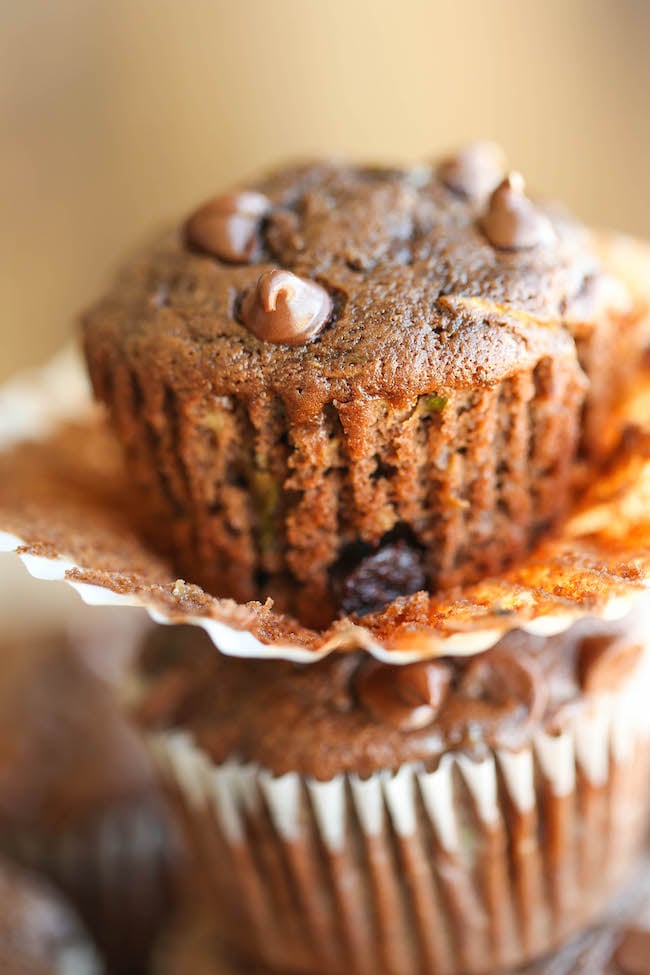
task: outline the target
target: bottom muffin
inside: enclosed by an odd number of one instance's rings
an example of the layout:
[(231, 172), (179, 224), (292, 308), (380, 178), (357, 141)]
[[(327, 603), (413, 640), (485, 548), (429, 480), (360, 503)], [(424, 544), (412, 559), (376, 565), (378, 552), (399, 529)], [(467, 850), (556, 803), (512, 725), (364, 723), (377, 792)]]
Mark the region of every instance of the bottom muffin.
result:
[(646, 604), (618, 623), (582, 620), (565, 633), (547, 638), (514, 631), (484, 654), (398, 666), (383, 665), (361, 653), (333, 656), (309, 667), (280, 661), (241, 661), (220, 657), (200, 632), (179, 628), (156, 633), (142, 654), (135, 717), (150, 732), (160, 762), (185, 808), (202, 896), (207, 896), (227, 950), (235, 961), (278, 971), (338, 975), (359, 973), (477, 975), (513, 967), (546, 952), (597, 917), (640, 853), (648, 826), (650, 803), (650, 656)]

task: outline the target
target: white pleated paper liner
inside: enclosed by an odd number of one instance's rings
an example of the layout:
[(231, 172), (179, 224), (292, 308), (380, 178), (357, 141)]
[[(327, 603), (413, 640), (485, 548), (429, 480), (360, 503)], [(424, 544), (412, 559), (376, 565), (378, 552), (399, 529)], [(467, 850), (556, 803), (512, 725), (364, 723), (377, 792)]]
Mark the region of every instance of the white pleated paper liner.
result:
[[(313, 631), (274, 611), (271, 602), (242, 604), (209, 595), (189, 580), (177, 580), (169, 561), (145, 541), (146, 514), (141, 511), (122, 465), (121, 452), (100, 411), (90, 405), (79, 360), (70, 353), (37, 373), (0, 390), (0, 537), (0, 551), (17, 552), (33, 577), (64, 581), (72, 585), (89, 604), (143, 606), (157, 623), (190, 623), (202, 627), (223, 653), (245, 657), (282, 657), (307, 663), (336, 650), (363, 648), (384, 661), (403, 662), (440, 655), (472, 654), (493, 646), (503, 634), (518, 627), (543, 636), (560, 632), (585, 615), (620, 618), (650, 582), (650, 431), (637, 430), (626, 437), (608, 471), (600, 475), (561, 532), (545, 540), (524, 561), (498, 577), (435, 596), (422, 593), (399, 599), (380, 613), (358, 619), (339, 619), (324, 631)], [(639, 419), (638, 397), (629, 416)]]
[[(634, 876), (608, 905), (606, 912), (597, 925), (575, 937), (557, 952), (542, 960), (517, 970), (517, 975), (622, 975), (616, 956), (628, 949), (629, 942), (636, 937), (638, 932), (650, 932), (650, 855), (646, 855), (640, 863)], [(236, 968), (225, 959), (223, 949), (215, 938), (214, 929), (204, 917), (198, 917), (193, 913), (178, 924), (161, 945), (151, 975), (220, 975), (264, 975), (260, 967)]]
[(588, 695), (558, 733), (549, 733), (541, 724), (529, 745), (515, 751), (501, 748), (476, 761), (461, 752), (447, 752), (433, 772), (413, 763), (362, 778), (346, 771), (324, 782), (292, 771), (278, 776), (265, 768), (233, 759), (217, 766), (183, 729), (159, 733), (151, 740), (161, 768), (184, 802), (201, 875), (213, 880), (207, 908), (234, 956), (275, 970), (400, 975), (415, 971), (471, 975), (508, 970), (550, 950), (595, 919), (641, 856), (649, 822), (650, 654), (648, 647), (632, 677), (617, 691)]

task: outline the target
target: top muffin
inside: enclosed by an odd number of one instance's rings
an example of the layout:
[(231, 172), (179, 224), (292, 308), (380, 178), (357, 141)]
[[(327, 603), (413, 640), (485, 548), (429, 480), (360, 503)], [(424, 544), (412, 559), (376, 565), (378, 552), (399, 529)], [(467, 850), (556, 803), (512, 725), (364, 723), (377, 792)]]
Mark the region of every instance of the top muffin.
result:
[(480, 143), (433, 167), (391, 169), (330, 163), (292, 167), (242, 190), (213, 199), (126, 268), (111, 291), (84, 319), (85, 345), (95, 392), (109, 406), (136, 480), (155, 509), (180, 571), (217, 594), (246, 599), (268, 594), (311, 623), (343, 612), (368, 612), (404, 593), (447, 586), (494, 572), (525, 549), (564, 513), (585, 458), (598, 457), (613, 439), (615, 406), (646, 342), (646, 308), (638, 289), (620, 278), (610, 242), (590, 233), (559, 210), (530, 201), (517, 174), (508, 175), (497, 147)]

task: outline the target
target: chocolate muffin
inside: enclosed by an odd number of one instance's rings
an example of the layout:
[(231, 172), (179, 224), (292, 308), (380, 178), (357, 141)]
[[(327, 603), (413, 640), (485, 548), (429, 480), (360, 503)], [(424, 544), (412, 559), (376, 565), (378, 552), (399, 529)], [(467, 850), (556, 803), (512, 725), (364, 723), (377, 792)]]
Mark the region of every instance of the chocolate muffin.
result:
[[(394, 169), (325, 163), (290, 168), (206, 204), (127, 267), (108, 294), (84, 318), (85, 350), (96, 396), (107, 404), (129, 459), (133, 479), (158, 517), (157, 540), (166, 539), (180, 573), (216, 594), (246, 600), (268, 596), (312, 625), (342, 613), (365, 612), (402, 594), (437, 589), (496, 573), (564, 514), (585, 460), (595, 462), (617, 433), (616, 407), (646, 343), (650, 261), (639, 246), (642, 292), (610, 270), (612, 240), (591, 233), (554, 207), (531, 202), (517, 173), (506, 176), (502, 157), (492, 145), (478, 145), (434, 167)], [(356, 601), (354, 575), (361, 566), (379, 585), (365, 586), (372, 598)]]
[(110, 687), (75, 657), (66, 634), (43, 633), (3, 641), (0, 654), (0, 850), (24, 867), (50, 879), (72, 902), (110, 966), (112, 975), (143, 970), (153, 941), (171, 913), (181, 878), (182, 848), (180, 829), (146, 747), (129, 724)]
[(647, 704), (650, 679), (647, 603), (618, 623), (584, 619), (562, 634), (545, 638), (514, 630), (489, 651), (466, 658), (443, 658), (401, 666), (385, 665), (360, 652), (331, 656), (314, 665), (223, 658), (196, 629), (157, 632), (141, 657), (136, 721), (150, 733), (157, 758), (184, 806), (194, 851), (199, 896), (210, 910), (233, 960), (274, 971), (336, 975), (361, 973), (479, 975), (504, 970), (545, 953), (594, 920), (639, 855), (646, 836), (650, 810), (650, 727)]

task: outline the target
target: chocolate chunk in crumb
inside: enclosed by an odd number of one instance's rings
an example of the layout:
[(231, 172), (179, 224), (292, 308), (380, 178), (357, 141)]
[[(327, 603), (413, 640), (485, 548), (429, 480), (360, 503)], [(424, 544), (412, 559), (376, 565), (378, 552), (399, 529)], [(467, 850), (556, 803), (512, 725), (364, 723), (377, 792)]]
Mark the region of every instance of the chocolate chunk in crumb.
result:
[(262, 274), (255, 288), (248, 292), (241, 305), (241, 322), (258, 338), (265, 342), (290, 345), (305, 344), (317, 336), (327, 322), (332, 312), (332, 301), (326, 290), (314, 281), (302, 278), (286, 270), (276, 268)]
[(588, 693), (599, 693), (618, 690), (636, 672), (644, 651), (643, 645), (624, 641), (604, 634), (589, 636), (582, 640), (579, 646), (578, 673), (582, 689)]
[(523, 660), (516, 654), (497, 649), (493, 649), (470, 659), (459, 683), (456, 694), (450, 703), (445, 718), (455, 727), (460, 741), (470, 734), (479, 721), (495, 742), (508, 741), (510, 745), (520, 737), (525, 738), (529, 730), (540, 718), (546, 707), (548, 692), (544, 681), (533, 660)]
[(650, 929), (638, 928), (629, 928), (624, 932), (623, 937), (614, 955), (614, 960), (622, 975), (650, 975)]
[(420, 552), (402, 540), (387, 545), (361, 559), (355, 568), (346, 576), (341, 588), (340, 606), (344, 613), (349, 614), (365, 615), (380, 610), (399, 596), (412, 594), (426, 588), (426, 580)]
[(392, 726), (402, 732), (411, 732), (425, 727), (434, 721), (451, 683), (452, 672), (450, 667), (442, 661), (426, 661), (400, 666), (386, 665), (374, 661), (359, 670), (356, 687), (360, 703), (375, 720)]
[(248, 263), (254, 259), (260, 247), (259, 233), (262, 220), (270, 210), (271, 204), (267, 197), (260, 193), (249, 191), (222, 195), (207, 202), (192, 214), (185, 225), (185, 235), (187, 243), (191, 246), (226, 261), (234, 263)]
[(497, 250), (522, 250), (550, 244), (555, 240), (555, 233), (550, 221), (525, 194), (523, 177), (518, 173), (511, 173), (500, 183), (491, 195), (487, 211), (480, 223), (481, 228), (489, 241)]
[(505, 154), (499, 145), (490, 141), (477, 141), (468, 145), (455, 154), (444, 159), (438, 167), (437, 174), (441, 182), (454, 192), (471, 199), (480, 199), (491, 193), (503, 177), (506, 167)]

